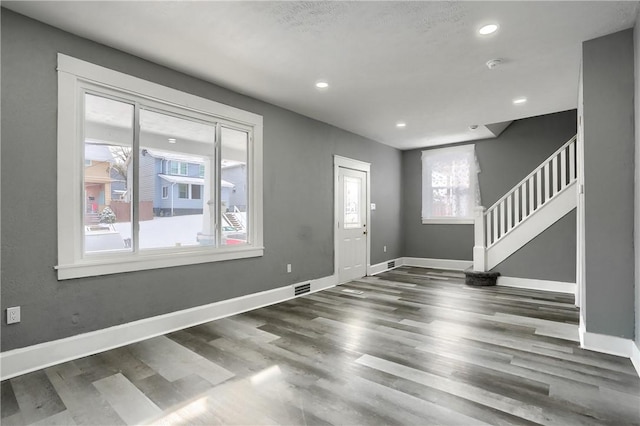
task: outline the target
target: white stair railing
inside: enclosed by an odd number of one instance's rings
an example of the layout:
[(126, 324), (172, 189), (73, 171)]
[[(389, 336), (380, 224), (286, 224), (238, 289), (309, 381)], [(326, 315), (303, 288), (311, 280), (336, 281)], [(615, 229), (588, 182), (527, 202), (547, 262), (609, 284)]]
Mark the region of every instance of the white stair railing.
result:
[(506, 236), (517, 226), (574, 182), (577, 177), (576, 137), (574, 136), (511, 190), (485, 211), (484, 207), (476, 207), (475, 224), (474, 271), (486, 271), (486, 251)]

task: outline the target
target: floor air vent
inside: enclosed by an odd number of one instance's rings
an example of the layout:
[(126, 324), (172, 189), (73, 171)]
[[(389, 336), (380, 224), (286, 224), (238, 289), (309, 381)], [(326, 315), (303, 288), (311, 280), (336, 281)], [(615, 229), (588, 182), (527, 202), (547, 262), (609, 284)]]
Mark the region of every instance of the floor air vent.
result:
[(309, 293), (310, 291), (310, 283), (306, 283), (308, 284), (304, 284), (294, 287), (294, 292), (295, 296), (297, 296), (305, 293)]
[(395, 266), (395, 261), (389, 261), (387, 265), (388, 269), (390, 269), (395, 268), (396, 264)]

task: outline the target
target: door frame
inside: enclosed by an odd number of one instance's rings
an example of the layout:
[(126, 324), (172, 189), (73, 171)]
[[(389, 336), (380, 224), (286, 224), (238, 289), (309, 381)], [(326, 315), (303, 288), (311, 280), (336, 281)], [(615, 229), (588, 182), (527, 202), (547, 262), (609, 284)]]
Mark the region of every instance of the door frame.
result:
[(366, 239), (366, 263), (365, 272), (368, 276), (370, 269), (370, 260), (371, 230), (370, 187), (370, 174), (371, 164), (366, 162), (336, 155), (334, 155), (334, 275), (339, 279), (339, 231), (338, 224), (342, 213), (338, 211), (339, 202), (338, 198), (339, 192), (339, 168), (351, 169), (364, 172), (366, 173), (366, 189), (365, 202), (367, 230)]

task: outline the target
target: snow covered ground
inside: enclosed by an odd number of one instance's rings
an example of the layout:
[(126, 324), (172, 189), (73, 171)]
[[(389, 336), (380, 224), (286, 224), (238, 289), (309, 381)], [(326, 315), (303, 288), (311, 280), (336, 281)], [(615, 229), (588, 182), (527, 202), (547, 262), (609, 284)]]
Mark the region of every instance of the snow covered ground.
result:
[[(140, 229), (139, 236), (140, 240), (139, 249), (169, 248), (173, 247), (198, 246), (197, 236), (203, 229), (203, 214), (168, 217), (155, 217), (151, 220), (140, 222)], [(90, 252), (101, 252), (126, 249), (127, 239), (130, 243), (132, 233), (130, 221), (125, 223), (116, 223), (112, 225), (103, 225), (103, 229), (88, 230), (85, 239), (85, 251)], [(231, 227), (226, 227), (230, 229), (223, 232), (223, 244), (230, 245), (246, 243), (246, 234), (238, 233)]]
[[(197, 237), (197, 233), (202, 231), (203, 227), (203, 215), (189, 215), (169, 217), (156, 217), (152, 220), (144, 221), (140, 221), (140, 249), (198, 245)], [(131, 222), (114, 224), (115, 228), (121, 235), (123, 239), (131, 238)]]

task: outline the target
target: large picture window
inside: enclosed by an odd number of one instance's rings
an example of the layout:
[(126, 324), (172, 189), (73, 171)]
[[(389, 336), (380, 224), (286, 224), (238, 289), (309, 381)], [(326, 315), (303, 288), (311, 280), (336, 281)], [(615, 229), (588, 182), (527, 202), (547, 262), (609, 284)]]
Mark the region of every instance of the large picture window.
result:
[(422, 222), (426, 224), (431, 223), (473, 223), (475, 206), (480, 205), (477, 175), (479, 171), (475, 157), (474, 144), (447, 148), (426, 150), (422, 152)]
[(58, 219), (59, 253), (58, 278), (62, 279), (257, 256), (262, 255), (262, 117), (257, 115), (110, 70), (60, 54), (58, 60), (59, 113), (58, 158)]

